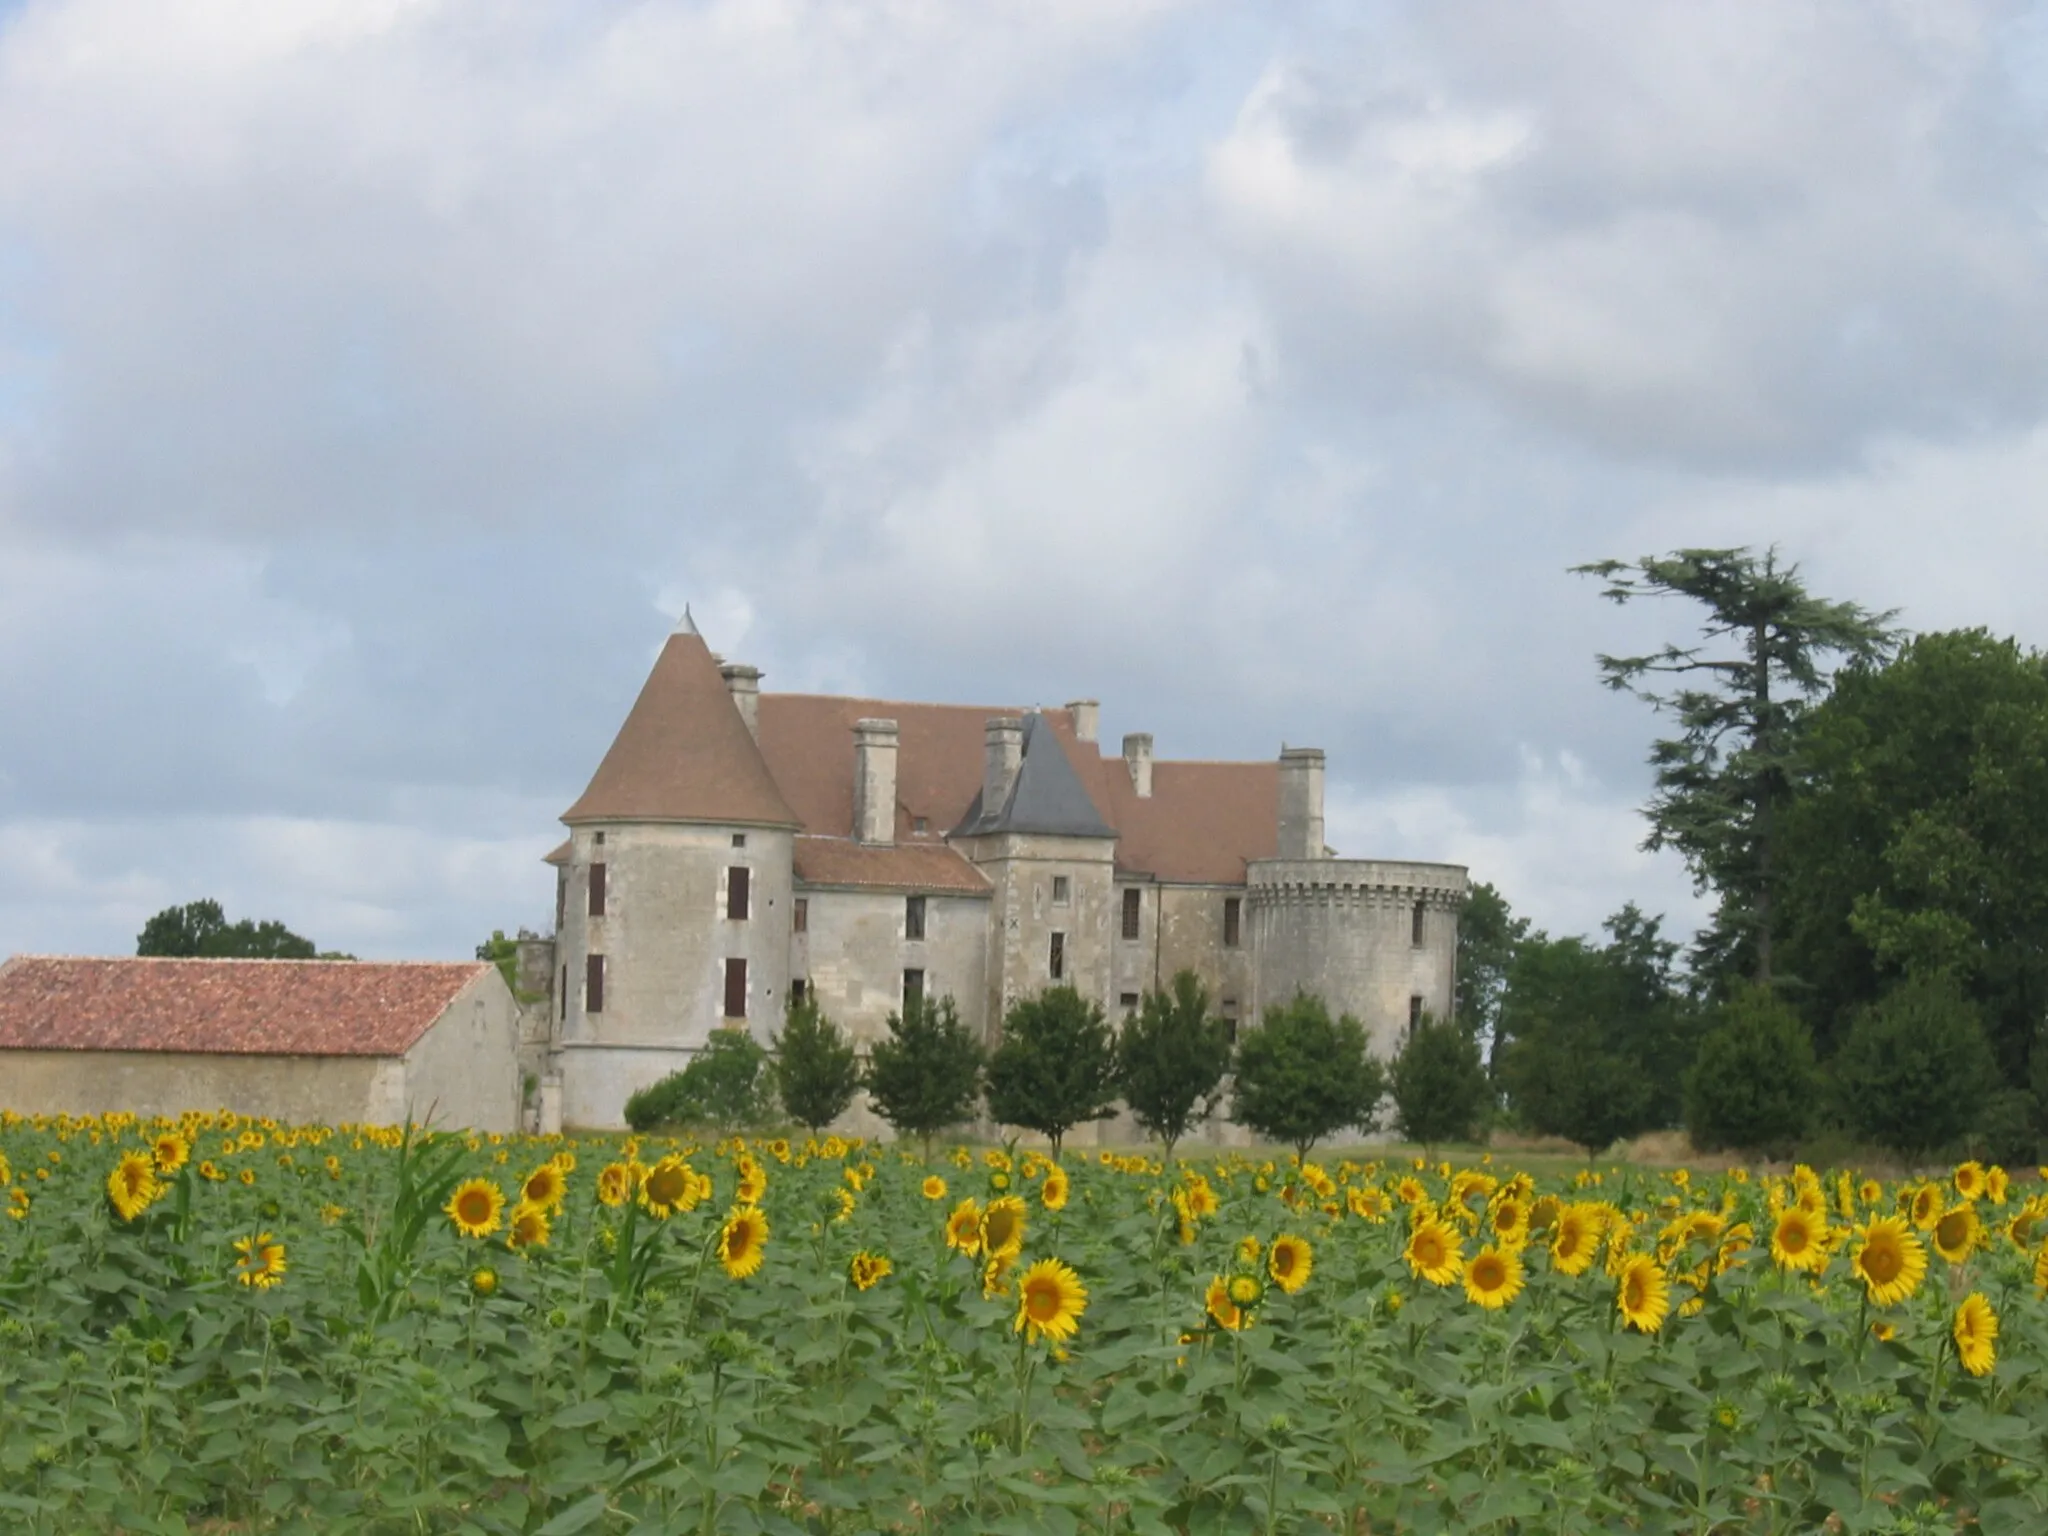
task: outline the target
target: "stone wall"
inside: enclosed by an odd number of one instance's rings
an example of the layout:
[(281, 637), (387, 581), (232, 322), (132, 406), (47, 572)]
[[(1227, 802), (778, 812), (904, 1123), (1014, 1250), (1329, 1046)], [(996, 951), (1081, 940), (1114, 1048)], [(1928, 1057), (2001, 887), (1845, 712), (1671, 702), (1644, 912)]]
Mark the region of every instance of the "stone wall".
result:
[(884, 1036), (887, 1016), (901, 1007), (904, 970), (923, 970), (927, 997), (952, 996), (964, 1022), (979, 1035), (985, 1030), (988, 993), (987, 976), (991, 902), (987, 896), (925, 895), (925, 939), (913, 940), (906, 936), (907, 892), (800, 887), (795, 893), (807, 902), (807, 932), (793, 936), (789, 974), (807, 980), (825, 1013), (863, 1047)]
[[(1063, 975), (1059, 980), (1110, 1011), (1116, 1004), (1114, 944), (1120, 913), (1116, 906), (1113, 839), (1003, 833), (961, 839), (954, 845), (991, 880), (984, 1038), (992, 1046), (999, 1040), (1001, 1020), (1011, 1004), (1055, 984), (1049, 969), (1052, 934), (1063, 934)], [(1068, 885), (1065, 901), (1056, 900), (1055, 881), (1064, 877)]]
[(58, 1051), (10, 1051), (0, 1054), (0, 1108), (23, 1113), (99, 1114), (122, 1109), (144, 1116), (225, 1109), (253, 1117), (271, 1116), (293, 1123), (389, 1122), (393, 1080), (403, 1083), (403, 1068), (397, 1058), (265, 1056), (152, 1052)]
[(518, 1005), (494, 967), (464, 989), (405, 1056), (400, 1102), (393, 1113), (378, 1117), (394, 1124), (408, 1118), (442, 1127), (462, 1127), (483, 1131), (520, 1130), (521, 1074), (518, 1052)]

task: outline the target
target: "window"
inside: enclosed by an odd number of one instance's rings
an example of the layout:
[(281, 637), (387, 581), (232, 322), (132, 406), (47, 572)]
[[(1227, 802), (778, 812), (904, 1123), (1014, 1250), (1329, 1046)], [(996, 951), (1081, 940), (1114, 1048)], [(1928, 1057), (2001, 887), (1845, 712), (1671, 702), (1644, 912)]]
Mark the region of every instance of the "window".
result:
[(1220, 1008), (1221, 1014), (1226, 1024), (1228, 1038), (1233, 1045), (1237, 1042), (1239, 1029), (1239, 1001), (1233, 997), (1226, 997), (1221, 1000)]
[(1054, 876), (1052, 880), (1052, 900), (1055, 905), (1067, 905), (1070, 900), (1070, 879), (1066, 876)]
[(802, 978), (793, 978), (791, 984), (791, 1003), (800, 1006), (805, 1002), (808, 995), (808, 981)]
[(1138, 888), (1125, 888), (1122, 894), (1122, 939), (1137, 940), (1141, 933), (1142, 893)]
[(602, 1013), (604, 1004), (605, 962), (602, 954), (591, 954), (586, 957), (586, 989), (585, 1012), (589, 1014)]
[(1411, 1037), (1418, 1031), (1422, 1023), (1424, 1000), (1421, 995), (1411, 995), (1409, 1000), (1407, 1032)]
[(921, 941), (925, 938), (926, 898), (920, 894), (906, 897), (905, 916), (905, 940)]
[(1225, 947), (1239, 947), (1241, 940), (1241, 897), (1228, 897), (1224, 899), (1223, 914), (1223, 943)]
[(731, 839), (731, 846), (735, 849), (744, 849), (747, 845), (747, 838), (745, 833), (733, 833)]
[(729, 868), (727, 918), (736, 921), (745, 921), (749, 918), (750, 870), (742, 865)]
[(562, 1022), (566, 1020), (568, 969), (565, 963), (561, 968), (559, 992), (559, 1017)]
[(910, 968), (903, 971), (903, 984), (902, 1001), (905, 1008), (921, 1006), (925, 993), (925, 973), (924, 969)]
[(607, 891), (607, 865), (602, 862), (594, 862), (589, 869), (588, 892), (588, 916), (601, 916), (605, 914)]
[(1418, 901), (1413, 906), (1411, 916), (1411, 945), (1420, 948), (1424, 942), (1424, 904)]
[(557, 899), (555, 933), (559, 935), (565, 923), (568, 881), (566, 868), (558, 871), (557, 888)]
[(808, 897), (798, 897), (794, 899), (793, 916), (793, 933), (807, 933), (808, 923)]
[(594, 834), (594, 843), (598, 846), (603, 846), (606, 841), (606, 836), (604, 832), (600, 830)]
[(1049, 975), (1053, 981), (1063, 980), (1065, 956), (1065, 934), (1060, 931), (1053, 931), (1050, 936), (1049, 957)]
[(1119, 1006), (1126, 1012), (1136, 1012), (1140, 1005), (1140, 994), (1133, 992), (1122, 992), (1119, 997)]
[(747, 1015), (747, 961), (743, 958), (728, 958), (725, 963), (724, 1004), (724, 1017), (730, 1019), (744, 1019)]
[(913, 835), (923, 836), (928, 834), (929, 824), (927, 817), (920, 816), (913, 818)]

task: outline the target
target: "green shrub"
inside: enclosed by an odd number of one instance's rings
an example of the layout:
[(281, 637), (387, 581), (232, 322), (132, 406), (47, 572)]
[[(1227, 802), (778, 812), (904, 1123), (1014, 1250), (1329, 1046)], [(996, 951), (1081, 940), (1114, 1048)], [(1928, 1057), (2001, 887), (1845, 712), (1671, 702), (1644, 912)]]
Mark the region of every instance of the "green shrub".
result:
[(1333, 1021), (1320, 997), (1299, 993), (1289, 1004), (1267, 1010), (1263, 1022), (1245, 1035), (1239, 1046), (1231, 1117), (1267, 1139), (1288, 1144), (1303, 1158), (1314, 1143), (1350, 1126), (1367, 1135), (1375, 1126), (1378, 1103), (1386, 1088), (1383, 1066), (1369, 1054), (1362, 1024), (1348, 1014)]
[(888, 1036), (873, 1046), (863, 1081), (875, 1110), (899, 1135), (919, 1137), (928, 1162), (931, 1140), (938, 1132), (973, 1116), (980, 1094), (984, 1064), (983, 1048), (960, 1020), (951, 996), (936, 1000), (910, 998), (900, 1013), (892, 1013), (887, 1020)]
[(1837, 1101), (1845, 1123), (1869, 1140), (1910, 1158), (1923, 1159), (1973, 1131), (1997, 1082), (1996, 1067), (1977, 1010), (1951, 977), (1935, 975), (1908, 979), (1875, 1004), (1856, 1011), (1847, 1038), (1831, 1064)]
[(854, 1046), (823, 1012), (813, 998), (789, 1004), (782, 1034), (777, 1042), (778, 1053), (773, 1076), (782, 1105), (792, 1119), (814, 1133), (836, 1119), (851, 1102), (859, 1083), (859, 1064)]
[(772, 1115), (767, 1051), (743, 1029), (715, 1029), (706, 1045), (683, 1069), (629, 1096), (623, 1113), (629, 1127), (642, 1132), (666, 1125), (685, 1126), (707, 1125), (727, 1132), (765, 1123)]
[(1431, 1149), (1440, 1142), (1473, 1140), (1490, 1107), (1492, 1092), (1477, 1042), (1455, 1024), (1424, 1017), (1388, 1066), (1387, 1079), (1395, 1110), (1397, 1128), (1405, 1138)]
[(1003, 1039), (987, 1063), (987, 1100), (990, 1116), (998, 1122), (1037, 1131), (1049, 1138), (1056, 1159), (1066, 1130), (1077, 1123), (1110, 1117), (1114, 1112), (1114, 1041), (1100, 1005), (1082, 998), (1076, 988), (1060, 985), (1014, 1003), (1005, 1018)]
[(1116, 1077), (1123, 1098), (1140, 1127), (1163, 1142), (1167, 1159), (1189, 1130), (1212, 1114), (1222, 1081), (1230, 1069), (1232, 1048), (1227, 1021), (1210, 1015), (1208, 994), (1192, 971), (1182, 970), (1173, 977), (1170, 993), (1147, 992), (1136, 1016), (1126, 1021), (1116, 1039)]
[(1695, 1147), (1707, 1151), (1729, 1148), (1780, 1157), (1813, 1129), (1821, 1097), (1811, 1034), (1793, 1008), (1765, 987), (1739, 983), (1703, 1042), (1685, 1084), (1686, 1126)]

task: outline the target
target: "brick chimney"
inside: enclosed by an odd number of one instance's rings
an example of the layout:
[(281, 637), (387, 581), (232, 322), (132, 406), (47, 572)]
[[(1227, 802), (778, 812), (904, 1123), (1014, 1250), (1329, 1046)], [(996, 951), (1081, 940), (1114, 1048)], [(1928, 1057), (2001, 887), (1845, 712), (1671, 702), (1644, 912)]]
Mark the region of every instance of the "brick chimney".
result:
[(1153, 737), (1148, 733), (1126, 734), (1122, 740), (1122, 752), (1138, 798), (1150, 798), (1152, 793)]
[(1285, 859), (1320, 859), (1325, 857), (1324, 796), (1325, 753), (1319, 748), (1283, 748), (1279, 756), (1278, 857)]
[(1000, 813), (1014, 783), (1021, 763), (1023, 736), (1023, 721), (1017, 717), (996, 717), (988, 720), (985, 729), (985, 765), (982, 812), (985, 817), (992, 817)]
[(750, 734), (758, 740), (758, 702), (761, 671), (757, 667), (735, 662), (721, 662), (720, 673)]
[(898, 723), (893, 719), (861, 719), (854, 724), (855, 752), (854, 814), (853, 836), (860, 843), (885, 846), (893, 843), (896, 817), (897, 784)]

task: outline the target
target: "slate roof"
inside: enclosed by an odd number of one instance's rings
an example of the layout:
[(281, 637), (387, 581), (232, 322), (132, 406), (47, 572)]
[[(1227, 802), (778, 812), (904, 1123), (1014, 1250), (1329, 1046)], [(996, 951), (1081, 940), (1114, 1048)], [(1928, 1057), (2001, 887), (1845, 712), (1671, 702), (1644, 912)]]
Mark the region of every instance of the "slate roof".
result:
[(795, 839), (794, 868), (797, 881), (810, 885), (985, 896), (992, 890), (988, 879), (957, 851), (942, 843), (921, 842), (885, 847), (860, 844), (846, 839), (800, 836)]
[(801, 821), (782, 794), (728, 690), (715, 659), (688, 621), (669, 637), (623, 725), (582, 796), (561, 817), (565, 823), (600, 821), (664, 821), (797, 827)]
[(983, 805), (979, 791), (954, 835), (1017, 833), (1087, 837), (1116, 837), (1116, 830), (1104, 819), (1059, 740), (1038, 712), (1025, 716), (1020, 766), (1003, 805), (992, 811)]
[(0, 1050), (175, 1052), (207, 1054), (321, 1056), (400, 1056), (410, 1049), (466, 988), (487, 978), (496, 969), (487, 962), (375, 962), (17, 956), (0, 965)]

